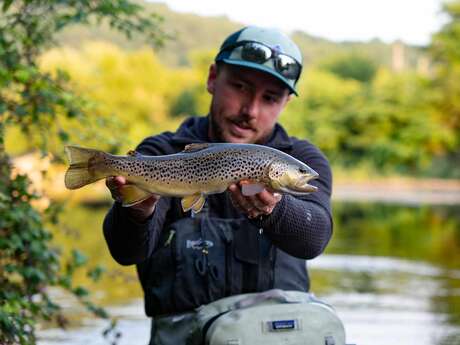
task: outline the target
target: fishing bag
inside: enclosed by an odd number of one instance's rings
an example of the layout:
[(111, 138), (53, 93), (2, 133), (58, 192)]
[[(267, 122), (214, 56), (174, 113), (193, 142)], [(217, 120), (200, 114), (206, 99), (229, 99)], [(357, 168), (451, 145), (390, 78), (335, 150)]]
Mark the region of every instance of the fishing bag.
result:
[(197, 315), (198, 328), (200, 329), (201, 343), (207, 345), (298, 345), (302, 344), (309, 345), (345, 345), (345, 333), (344, 326), (332, 307), (316, 299), (312, 294), (295, 291), (286, 291), (275, 289), (264, 292), (234, 296), (219, 300), (199, 308)]

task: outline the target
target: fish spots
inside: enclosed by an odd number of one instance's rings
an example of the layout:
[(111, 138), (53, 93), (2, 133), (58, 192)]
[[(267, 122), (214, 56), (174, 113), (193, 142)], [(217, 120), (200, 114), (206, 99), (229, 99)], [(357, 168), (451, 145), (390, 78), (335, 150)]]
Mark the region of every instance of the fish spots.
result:
[[(266, 147), (260, 148), (250, 145), (231, 145), (227, 144), (193, 152), (162, 156), (145, 156), (139, 155), (135, 156), (111, 157), (107, 158), (106, 164), (112, 166), (113, 170), (120, 171), (125, 176), (129, 176), (134, 183), (139, 182), (147, 184), (163, 184), (168, 186), (172, 189), (177, 186), (181, 188), (205, 190), (210, 185), (227, 185), (239, 180), (248, 179), (259, 181), (266, 179), (267, 168), (276, 157), (278, 152)], [(275, 176), (281, 176), (282, 170), (277, 167), (274, 171)]]
[(270, 167), (269, 176), (270, 178), (276, 180), (282, 177), (286, 172), (289, 168), (289, 164), (279, 159), (278, 159), (273, 162), (272, 163)]

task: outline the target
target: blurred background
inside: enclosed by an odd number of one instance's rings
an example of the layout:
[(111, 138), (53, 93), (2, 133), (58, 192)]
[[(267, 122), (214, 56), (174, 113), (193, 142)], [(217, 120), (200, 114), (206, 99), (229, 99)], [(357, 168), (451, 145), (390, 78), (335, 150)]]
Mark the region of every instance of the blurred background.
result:
[[(102, 336), (108, 321), (94, 318), (73, 297), (59, 289), (51, 289), (51, 296), (60, 303), (69, 322), (66, 330), (45, 323), (40, 325), (37, 344), (105, 344), (112, 341), (122, 344), (146, 344), (149, 337), (149, 322), (143, 314), (142, 294), (134, 267), (119, 267), (109, 256), (101, 231), (102, 220), (111, 203), (103, 182), (71, 193), (66, 191), (62, 182), (65, 169), (62, 141), (122, 154), (135, 147), (144, 137), (176, 128), (187, 115), (206, 115), (210, 100), (205, 84), (208, 69), (224, 37), (244, 25), (252, 24), (278, 27), (290, 35), (304, 53), (304, 72), (298, 86), (299, 96), (291, 101), (279, 120), (291, 135), (307, 139), (319, 146), (330, 160), (334, 174), (334, 236), (325, 254), (309, 262), (313, 292), (321, 299), (334, 306), (345, 325), (348, 343), (363, 345), (397, 344), (460, 345), (460, 1), (353, 1), (298, 2), (283, 0), (283, 6), (259, 2), (223, 4), (202, 1), (136, 2), (162, 18), (161, 26), (166, 36), (162, 46), (151, 47), (135, 35), (130, 39), (110, 29), (109, 25), (91, 23), (70, 26), (56, 36), (56, 43), (39, 55), (39, 68), (51, 75), (65, 71), (73, 91), (85, 97), (87, 120), (60, 115), (46, 124), (55, 134), (29, 134), (21, 123), (11, 123), (5, 133), (5, 149), (12, 158), (14, 169), (29, 176), (41, 197), (35, 201), (38, 210), (58, 201), (61, 211), (58, 224), (50, 221), (47, 225), (53, 235), (52, 242), (66, 257), (72, 255), (105, 272), (96, 283), (83, 271), (76, 271), (76, 282), (87, 287), (93, 299), (117, 319), (118, 334)], [(46, 140), (46, 155), (40, 149)]]

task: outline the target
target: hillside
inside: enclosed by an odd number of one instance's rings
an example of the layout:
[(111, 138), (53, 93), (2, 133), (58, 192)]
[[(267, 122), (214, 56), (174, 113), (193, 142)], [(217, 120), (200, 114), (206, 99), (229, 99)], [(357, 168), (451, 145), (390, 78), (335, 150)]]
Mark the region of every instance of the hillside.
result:
[[(163, 63), (173, 66), (189, 65), (188, 57), (190, 52), (197, 50), (215, 50), (229, 33), (239, 28), (241, 24), (233, 22), (224, 17), (202, 17), (192, 14), (185, 14), (177, 13), (171, 10), (165, 4), (151, 3), (137, 1), (143, 4), (148, 11), (156, 13), (163, 17), (163, 30), (171, 37), (164, 42), (164, 46), (160, 48), (154, 48), (162, 59)], [(79, 47), (83, 41), (92, 40), (100, 40), (109, 41), (125, 49), (135, 49), (146, 45), (147, 43), (140, 38), (133, 37), (130, 41), (122, 35), (109, 29), (107, 25), (98, 26), (94, 25), (91, 27), (75, 26), (66, 30), (58, 36), (59, 43), (63, 45), (69, 45), (75, 47)]]
[[(174, 66), (189, 65), (189, 53), (198, 50), (215, 50), (227, 35), (245, 24), (234, 22), (225, 17), (204, 17), (193, 14), (174, 12), (164, 4), (139, 1), (147, 10), (158, 14), (164, 18), (163, 28), (171, 38), (167, 40), (162, 48), (154, 48), (165, 63)], [(365, 54), (379, 64), (391, 65), (392, 46), (384, 43), (376, 39), (368, 42), (335, 42), (312, 36), (304, 32), (297, 31), (292, 34), (293, 39), (298, 43), (308, 64), (314, 64), (332, 55), (357, 51)], [(90, 27), (74, 26), (59, 35), (58, 40), (60, 44), (79, 47), (83, 41), (92, 40), (103, 40), (112, 42), (125, 49), (135, 49), (146, 44), (139, 38), (128, 40), (120, 34), (110, 30), (107, 25), (98, 26), (94, 25)], [(422, 49), (416, 47), (406, 46), (405, 53), (407, 67), (415, 67)]]

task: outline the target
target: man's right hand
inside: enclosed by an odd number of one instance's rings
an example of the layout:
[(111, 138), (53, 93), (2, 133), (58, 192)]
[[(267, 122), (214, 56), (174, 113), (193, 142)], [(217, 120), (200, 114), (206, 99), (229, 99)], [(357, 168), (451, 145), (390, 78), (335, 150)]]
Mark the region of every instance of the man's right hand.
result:
[[(143, 222), (152, 215), (156, 204), (160, 197), (160, 196), (152, 194), (152, 196), (145, 200), (139, 203), (132, 206), (126, 208), (128, 211), (132, 219), (137, 222)], [(110, 190), (112, 197), (115, 201), (121, 202), (121, 195), (120, 191), (127, 183), (126, 178), (122, 176), (115, 176), (113, 177), (108, 177), (106, 180), (106, 187)]]

